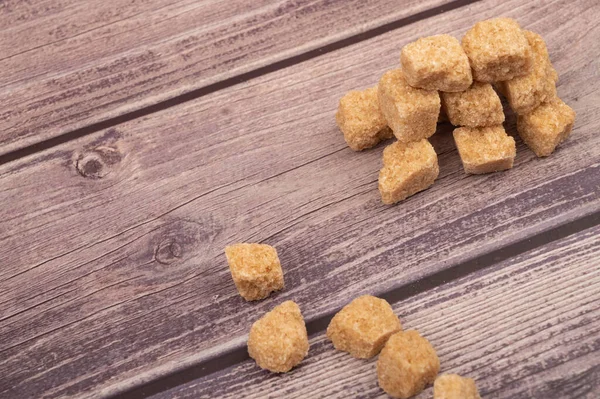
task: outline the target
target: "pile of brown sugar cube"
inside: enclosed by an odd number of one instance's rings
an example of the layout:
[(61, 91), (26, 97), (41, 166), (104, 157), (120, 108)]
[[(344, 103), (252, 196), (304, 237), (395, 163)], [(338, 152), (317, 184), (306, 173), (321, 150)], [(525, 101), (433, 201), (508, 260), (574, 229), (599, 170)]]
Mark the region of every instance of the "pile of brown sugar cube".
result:
[[(524, 142), (540, 157), (547, 156), (570, 134), (576, 113), (557, 97), (556, 84), (558, 77), (550, 61), (545, 43), (538, 34), (521, 29), (516, 21), (505, 17), (478, 22), (463, 36), (462, 43), (448, 34), (422, 38), (405, 46), (401, 53), (402, 68), (386, 72), (376, 87), (348, 93), (341, 99), (336, 119), (347, 143), (353, 150), (360, 151), (377, 145), (380, 141), (396, 137), (397, 141), (385, 148), (379, 179), (379, 189), (384, 203), (393, 204), (431, 186), (439, 174), (437, 154), (428, 140), (435, 132), (439, 121), (447, 119), (456, 127), (453, 136), (466, 173), (479, 174), (511, 169), (516, 153), (515, 140), (504, 131), (504, 112), (497, 91), (504, 95), (517, 116), (517, 130)], [(480, 399), (475, 380), (454, 374), (437, 375), (442, 367), (433, 345), (416, 330), (403, 330), (399, 319), (387, 301), (373, 296), (365, 295), (352, 300), (333, 317), (327, 329), (327, 336), (335, 348), (359, 359), (377, 358), (376, 372), (379, 385), (389, 396), (408, 399), (433, 384), (433, 399)], [(289, 372), (308, 356), (310, 348), (306, 326), (300, 307), (289, 299), (278, 305), (254, 322), (248, 336), (248, 353), (261, 368), (277, 373)], [(260, 300), (285, 288), (283, 269), (275, 248), (264, 244), (243, 243), (228, 246), (225, 251), (232, 278), (241, 296), (248, 301)]]
[(351, 91), (340, 100), (336, 120), (349, 147), (357, 152), (374, 146), (382, 140), (394, 137), (398, 140), (384, 149), (383, 166), (379, 175), (379, 189), (384, 203), (393, 204), (431, 186), (439, 174), (437, 155), (428, 140), (436, 131), (437, 123), (446, 119), (456, 127), (453, 135), (465, 172), (469, 174), (481, 174), (511, 169), (517, 152), (514, 139), (505, 132), (503, 125), (505, 118), (498, 91), (504, 96), (517, 116), (517, 130), (523, 141), (539, 157), (548, 156), (570, 135), (576, 113), (557, 96), (556, 85), (558, 74), (551, 64), (545, 43), (541, 36), (531, 31), (523, 30), (515, 20), (508, 18), (496, 18), (476, 23), (464, 36), (461, 42), (449, 35), (426, 36), (402, 48), (400, 60), (402, 68), (386, 72), (376, 86), (362, 91)]

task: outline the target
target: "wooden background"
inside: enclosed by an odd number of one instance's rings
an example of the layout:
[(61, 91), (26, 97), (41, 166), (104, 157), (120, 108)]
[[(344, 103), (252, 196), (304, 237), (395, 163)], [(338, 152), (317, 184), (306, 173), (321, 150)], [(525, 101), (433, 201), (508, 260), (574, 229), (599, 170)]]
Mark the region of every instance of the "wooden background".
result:
[[(459, 372), (476, 378), (484, 398), (600, 398), (600, 60), (600, 4), (596, 0), (476, 1), (306, 0), (275, 1), (107, 0), (100, 2), (65, 0), (0, 0), (0, 398), (113, 397), (133, 398), (298, 397), (384, 397), (375, 380), (374, 361), (360, 361), (335, 351), (322, 335), (332, 314), (355, 297), (369, 292), (389, 299), (406, 327), (419, 329), (437, 348), (444, 372)], [(372, 86), (387, 69), (397, 67), (401, 46), (421, 36), (449, 33), (459, 37), (476, 21), (501, 15), (512, 17), (544, 37), (559, 75), (558, 94), (578, 112), (574, 134), (549, 158), (539, 159), (517, 138), (516, 168), (501, 174), (465, 176), (446, 123), (432, 139), (440, 161), (440, 176), (432, 188), (392, 207), (381, 204), (376, 182), (384, 145), (358, 154), (347, 148), (333, 118), (339, 98), (348, 90)], [(273, 375), (260, 370), (246, 357), (245, 338), (252, 322), (286, 298), (295, 300), (303, 310), (311, 338), (310, 356), (289, 375)], [(259, 303), (246, 303), (235, 291), (223, 253), (224, 245), (239, 241), (260, 241), (277, 247), (284, 269), (287, 289)], [(508, 111), (506, 129), (515, 134), (515, 117)]]

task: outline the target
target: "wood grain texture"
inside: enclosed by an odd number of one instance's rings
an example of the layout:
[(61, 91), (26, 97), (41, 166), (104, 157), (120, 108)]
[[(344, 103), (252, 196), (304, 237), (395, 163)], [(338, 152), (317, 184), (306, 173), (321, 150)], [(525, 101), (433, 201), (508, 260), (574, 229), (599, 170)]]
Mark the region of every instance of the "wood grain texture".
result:
[[(590, 23), (600, 16), (597, 1), (527, 3), (491, 1), (444, 14), (194, 101), (0, 167), (0, 247), (0, 264), (11, 266), (0, 269), (0, 376), (0, 393), (14, 397), (101, 396), (124, 389), (239, 346), (254, 317), (284, 299), (296, 299), (310, 320), (332, 311), (360, 293), (388, 291), (477, 256), (600, 210), (598, 186), (600, 148), (597, 80), (592, 79), (598, 68), (598, 27)], [(519, 142), (515, 168), (507, 173), (465, 177), (447, 127), (434, 136), (442, 172), (434, 187), (394, 207), (381, 205), (376, 182), (383, 146), (358, 154), (347, 149), (333, 119), (339, 97), (347, 90), (374, 84), (385, 70), (397, 64), (400, 46), (420, 36), (444, 32), (461, 34), (476, 21), (496, 15), (510, 15), (545, 37), (560, 77), (559, 94), (579, 112), (573, 135), (551, 158), (538, 159)], [(284, 268), (287, 289), (263, 302), (247, 304), (236, 294), (222, 252), (225, 245), (237, 241), (260, 241), (277, 246)], [(515, 131), (512, 117), (507, 130)]]
[(164, 101), (205, 86), (307, 51), (449, 2), (449, 0), (407, 0), (400, 2), (389, 0), (263, 0), (253, 1), (177, 0), (112, 0), (89, 2), (69, 0), (9, 1), (0, 2), (0, 144), (0, 155), (96, 123)]
[[(434, 346), (441, 360), (441, 373), (457, 373), (475, 378), (482, 398), (541, 399), (592, 399), (600, 396), (600, 242), (600, 226), (588, 230), (542, 247), (412, 298), (393, 304), (394, 311), (401, 317), (404, 329), (418, 329)], [(284, 375), (263, 371), (250, 359), (235, 367), (156, 395), (152, 398), (293, 398), (389, 398), (377, 385), (376, 358), (366, 361), (353, 358), (347, 354), (335, 350), (325, 335), (321, 334), (311, 337), (309, 354), (299, 367)], [(425, 399), (433, 397), (430, 387), (415, 399)]]

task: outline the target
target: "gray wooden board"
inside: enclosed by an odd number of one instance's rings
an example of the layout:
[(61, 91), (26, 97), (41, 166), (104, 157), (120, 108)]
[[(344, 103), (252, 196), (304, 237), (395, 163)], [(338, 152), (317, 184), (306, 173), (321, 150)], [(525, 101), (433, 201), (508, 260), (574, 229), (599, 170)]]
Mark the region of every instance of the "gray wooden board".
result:
[[(522, 254), (493, 266), (392, 305), (406, 329), (416, 329), (434, 345), (441, 361), (441, 373), (456, 373), (475, 378), (482, 398), (541, 399), (593, 399), (600, 396), (600, 239), (600, 227), (597, 226)], [(151, 398), (281, 398), (387, 398), (378, 386), (375, 367), (377, 358), (366, 360), (355, 359), (345, 353), (336, 351), (323, 332), (311, 337), (309, 354), (299, 367), (284, 375), (263, 371), (250, 359), (236, 366), (158, 394)], [(416, 399), (432, 398), (430, 387)]]
[(164, 102), (221, 81), (380, 27), (452, 3), (448, 8), (467, 4), (471, 0), (404, 0), (399, 2), (391, 0), (252, 0), (204, 1), (190, 0), (106, 0), (102, 1), (48, 0), (21, 1), (10, 0), (0, 2), (0, 155), (114, 118)]
[[(600, 7), (595, 1), (521, 3), (489, 1), (428, 19), (179, 106), (141, 118), (0, 167), (0, 247), (0, 264), (11, 266), (0, 269), (0, 371), (0, 393), (14, 397), (98, 396), (118, 392), (242, 346), (244, 335), (255, 316), (288, 297), (299, 302), (309, 321), (325, 316), (359, 294), (389, 292), (460, 263), (594, 213), (600, 210), (598, 84), (598, 26), (591, 23), (600, 16)], [(464, 176), (446, 124), (432, 140), (439, 154), (441, 174), (434, 187), (394, 207), (381, 205), (376, 182), (383, 146), (358, 154), (347, 149), (332, 118), (339, 98), (346, 90), (373, 85), (385, 70), (397, 65), (400, 46), (421, 36), (442, 33), (461, 34), (476, 21), (496, 15), (510, 15), (545, 37), (555, 65), (561, 76), (558, 93), (577, 110), (578, 118), (572, 137), (551, 157), (539, 160), (519, 142), (515, 169), (504, 173), (481, 176)], [(261, 241), (277, 246), (284, 266), (287, 290), (260, 303), (245, 303), (236, 293), (222, 253), (224, 245), (238, 241)], [(505, 126), (514, 133), (513, 115)]]

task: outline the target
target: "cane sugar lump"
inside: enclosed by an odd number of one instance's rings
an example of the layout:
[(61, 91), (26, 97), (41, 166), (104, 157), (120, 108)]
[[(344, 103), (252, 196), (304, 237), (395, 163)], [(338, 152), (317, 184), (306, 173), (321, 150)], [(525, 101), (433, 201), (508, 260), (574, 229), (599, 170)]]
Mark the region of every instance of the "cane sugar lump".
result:
[(500, 91), (504, 94), (514, 112), (520, 115), (529, 113), (542, 103), (550, 101), (556, 97), (556, 83), (558, 76), (551, 63), (545, 42), (540, 35), (530, 31), (523, 31), (531, 47), (533, 56), (533, 67), (530, 73), (504, 82), (500, 82), (498, 86)]
[(377, 92), (377, 86), (360, 91), (356, 90), (349, 92), (341, 98), (336, 115), (336, 121), (344, 136), (345, 141), (352, 150), (359, 151), (373, 147), (381, 141), (393, 137), (392, 130), (388, 127), (384, 117), (380, 110)]
[(498, 125), (491, 127), (473, 128), (463, 127), (455, 129), (453, 133), (454, 138), (464, 169), (467, 174), (481, 174), (506, 170), (512, 168), (516, 152), (515, 140), (506, 133), (502, 125)]
[(395, 314), (387, 301), (370, 295), (365, 295), (355, 299), (347, 305), (334, 316), (327, 329), (327, 336), (337, 350), (349, 352), (353, 356), (357, 358), (371, 358), (380, 352), (390, 335), (401, 330), (401, 324), (399, 319)]
[(406, 399), (419, 393), (429, 384), (433, 383), (440, 369), (440, 362), (433, 346), (415, 330), (410, 330), (394, 334), (390, 337), (381, 352), (377, 364), (377, 371), (379, 386), (389, 395), (395, 398)]
[(474, 380), (470, 378), (462, 377), (456, 374), (443, 374), (435, 379), (433, 393), (433, 399), (481, 399)]
[(500, 99), (498, 95), (489, 83), (474, 82), (470, 88), (463, 92), (451, 93), (441, 93), (443, 108), (453, 126), (462, 126), (475, 127), (492, 126), (504, 123), (505, 117)]
[(256, 244), (242, 243), (225, 247), (225, 252), (233, 280), (240, 295), (248, 301), (257, 300), (265, 298), (273, 291), (281, 290), (284, 286), (284, 281), (282, 268), (275, 248), (264, 244)]
[(248, 350), (250, 357), (254, 359), (259, 367), (273, 372), (280, 373), (288, 372), (302, 361), (308, 353), (309, 345), (306, 327), (300, 309), (294, 301), (286, 301), (276, 307), (254, 323), (251, 328), (248, 340)]
[(378, 91), (379, 105), (388, 125), (392, 130), (397, 139), (402, 142), (412, 142), (427, 138), (435, 133), (440, 109), (440, 99), (437, 91), (414, 88), (408, 84), (402, 70), (396, 69), (385, 73), (378, 84)]
[(570, 134), (574, 123), (576, 114), (574, 110), (566, 104), (560, 98), (555, 98), (553, 101), (542, 104), (530, 113), (525, 115), (519, 115), (517, 119), (517, 129), (520, 136), (532, 151), (539, 157), (544, 157), (550, 155), (560, 143), (564, 141)]
[(411, 86), (423, 89), (451, 92), (464, 91), (472, 84), (472, 76), (469, 61), (458, 39), (446, 34), (442, 34), (423, 38), (404, 46), (401, 52), (401, 64), (407, 81)]
[(509, 18), (495, 18), (476, 23), (462, 38), (462, 46), (469, 59), (473, 72), (473, 79), (482, 82), (495, 82), (509, 80), (515, 77), (526, 75), (531, 71), (533, 61), (529, 43), (525, 35), (516, 21)]
[(426, 189), (433, 184), (439, 173), (439, 167), (436, 153), (433, 147), (425, 138), (417, 142), (405, 143), (398, 141), (386, 147), (383, 153), (383, 167), (380, 171), (379, 176), (379, 189), (382, 199), (385, 204), (392, 204), (402, 200), (416, 193)]

